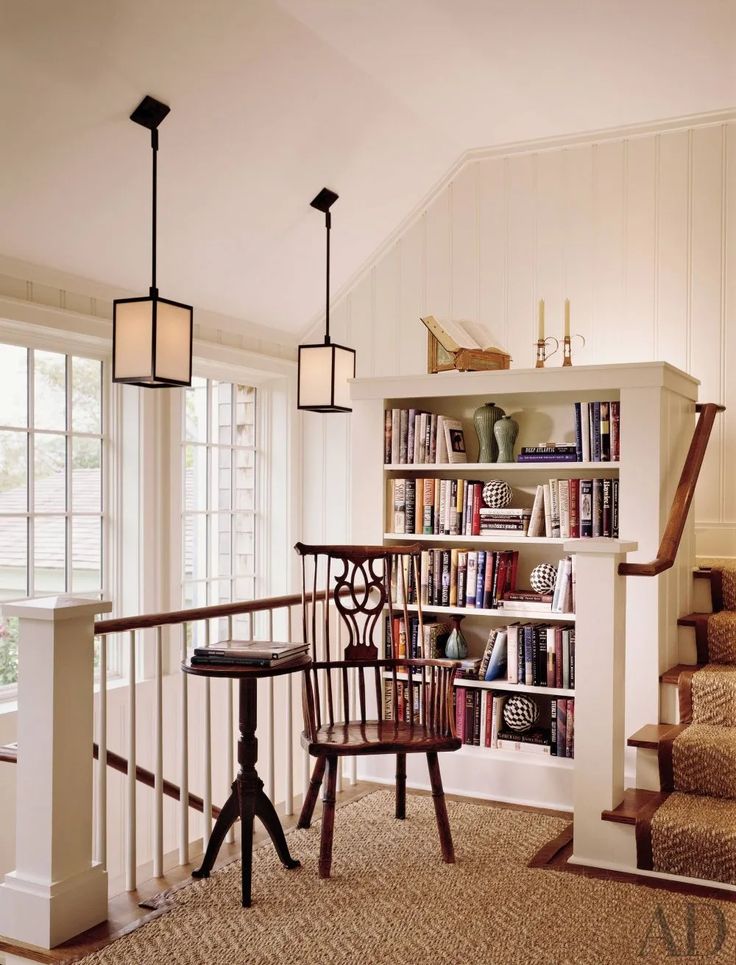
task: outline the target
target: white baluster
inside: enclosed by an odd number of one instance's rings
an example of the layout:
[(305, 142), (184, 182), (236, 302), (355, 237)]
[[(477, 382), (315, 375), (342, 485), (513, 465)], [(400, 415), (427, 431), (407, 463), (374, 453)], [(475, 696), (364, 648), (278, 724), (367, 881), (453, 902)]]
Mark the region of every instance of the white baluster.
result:
[[(226, 687), (226, 780), (225, 799), (230, 796), (232, 783), (234, 778), (233, 727), (233, 681), (226, 679), (224, 683)], [(230, 615), (227, 619), (227, 640), (233, 639), (233, 619)], [(230, 827), (225, 840), (232, 844), (235, 840), (234, 827)]]
[[(270, 675), (267, 679), (267, 705), (268, 739), (267, 749), (268, 771), (267, 794), (271, 801), (275, 803), (275, 741), (274, 728), (275, 724), (274, 715), (274, 677)], [(268, 640), (273, 642), (273, 631), (274, 627), (273, 616), (272, 608), (268, 613)]]
[[(351, 696), (350, 705), (355, 709), (358, 698), (357, 677), (358, 673), (358, 668), (353, 668), (349, 673), (351, 688)], [(349, 774), (349, 782), (351, 786), (357, 785), (357, 757), (350, 757)], [(353, 710), (352, 716), (355, 716), (355, 710)]]
[(136, 820), (136, 661), (136, 633), (133, 629), (129, 635), (128, 670), (129, 700), (128, 729), (127, 811), (126, 860), (126, 890), (131, 891), (135, 890), (137, 881)]
[[(203, 726), (203, 789), (202, 840), (203, 848), (206, 848), (212, 828), (212, 786), (211, 763), (211, 679), (205, 676), (204, 681)], [(210, 638), (210, 625), (209, 620), (205, 620), (204, 627), (205, 646), (209, 646)]]
[[(285, 721), (285, 741), (286, 751), (285, 774), (285, 813), (288, 817), (294, 814), (293, 775), (293, 744), (294, 740), (293, 725), (293, 695), (292, 682), (293, 674), (287, 674), (285, 678), (286, 684)], [(287, 607), (287, 640), (292, 643), (292, 607)]]
[(163, 876), (163, 707), (162, 676), (163, 652), (162, 627), (158, 626), (156, 630), (155, 659), (154, 666), (154, 755), (154, 795), (153, 818), (153, 876), (157, 878)]
[[(342, 643), (343, 633), (343, 623), (336, 608), (334, 618), (336, 625), (336, 633), (337, 653), (336, 658), (341, 660), (344, 656)], [(335, 700), (335, 705), (336, 719), (339, 718), (342, 712), (342, 674), (339, 670), (336, 677)], [(338, 761), (338, 766), (336, 788), (338, 793), (342, 791), (343, 787), (343, 772), (345, 764), (345, 757), (340, 757)]]
[(107, 844), (107, 691), (106, 685), (107, 677), (107, 637), (102, 635), (99, 639), (100, 656), (99, 663), (99, 693), (98, 734), (97, 738), (98, 748), (96, 834), (96, 858), (106, 870)]
[[(181, 671), (180, 676), (180, 791), (179, 818), (179, 865), (189, 864), (189, 768), (188, 764), (189, 756), (188, 738), (189, 734), (188, 721), (188, 675)], [(187, 646), (186, 641), (187, 623), (182, 625), (181, 644), (181, 661), (185, 661), (187, 657)]]

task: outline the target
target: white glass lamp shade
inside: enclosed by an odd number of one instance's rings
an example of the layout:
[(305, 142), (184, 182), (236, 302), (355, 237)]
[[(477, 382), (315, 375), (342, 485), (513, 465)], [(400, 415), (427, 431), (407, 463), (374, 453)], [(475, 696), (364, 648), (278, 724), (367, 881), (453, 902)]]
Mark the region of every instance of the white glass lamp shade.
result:
[(351, 412), (348, 380), (355, 377), (355, 350), (334, 343), (299, 346), (298, 363), (298, 408), (320, 412)]
[(113, 381), (151, 387), (187, 386), (191, 384), (193, 310), (191, 306), (153, 296), (143, 298), (123, 299), (114, 301), (113, 326)]

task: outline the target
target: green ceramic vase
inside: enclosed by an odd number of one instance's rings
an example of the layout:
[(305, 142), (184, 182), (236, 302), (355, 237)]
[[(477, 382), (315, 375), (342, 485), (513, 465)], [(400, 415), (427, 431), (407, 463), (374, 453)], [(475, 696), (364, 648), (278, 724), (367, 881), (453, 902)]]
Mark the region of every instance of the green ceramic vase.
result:
[(494, 423), (494, 433), (498, 449), (497, 462), (502, 463), (510, 463), (514, 461), (514, 444), (518, 435), (519, 427), (517, 422), (509, 416), (503, 416)]
[(497, 461), (498, 455), (498, 447), (494, 432), (494, 426), (499, 419), (505, 416), (504, 410), (491, 401), (481, 406), (475, 411), (473, 419), (479, 443), (478, 463), (491, 463)]

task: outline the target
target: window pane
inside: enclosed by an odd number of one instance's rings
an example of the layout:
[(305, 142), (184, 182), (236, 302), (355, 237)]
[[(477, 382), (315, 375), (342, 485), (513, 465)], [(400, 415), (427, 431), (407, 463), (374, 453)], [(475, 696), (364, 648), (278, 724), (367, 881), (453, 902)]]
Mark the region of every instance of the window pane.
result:
[(205, 511), (207, 507), (207, 500), (206, 447), (187, 445), (185, 449), (185, 465), (184, 469), (185, 485), (185, 511), (190, 512)]
[(211, 470), (212, 474), (210, 491), (212, 498), (212, 504), (209, 508), (216, 510), (230, 510), (232, 481), (232, 458), (233, 450), (228, 447), (211, 447)]
[(210, 517), (211, 537), (211, 560), (208, 576), (212, 578), (225, 576), (229, 577), (232, 572), (231, 545), (231, 518), (229, 514), (214, 514)]
[(27, 597), (27, 539), (28, 523), (26, 518), (2, 517), (0, 521), (0, 600), (7, 600)]
[(34, 351), (34, 426), (41, 429), (65, 430), (66, 426), (66, 356), (57, 353)]
[(96, 433), (101, 433), (101, 425), (102, 363), (95, 360), (76, 357), (72, 357), (72, 427), (74, 431)]
[(210, 442), (221, 445), (230, 445), (232, 441), (232, 384), (212, 382), (212, 424), (210, 438)]
[(253, 574), (255, 566), (254, 551), (254, 519), (252, 515), (240, 514), (233, 517), (235, 556), (234, 576), (244, 576)]
[[(207, 588), (205, 583), (185, 583), (183, 589), (184, 607), (188, 609), (192, 608), (207, 606)], [(201, 621), (187, 623), (187, 646), (188, 650), (195, 646), (203, 645), (204, 641), (204, 623)]]
[(237, 446), (255, 446), (255, 406), (256, 390), (248, 386), (236, 385), (235, 390), (236, 412), (235, 436), (234, 441)]
[(27, 453), (28, 435), (24, 432), (14, 432), (0, 431), (0, 512), (27, 512)]
[(18, 650), (17, 646), (18, 638), (18, 619), (13, 617), (5, 619), (0, 618), (0, 687), (14, 684), (17, 680)]
[(34, 512), (64, 512), (66, 508), (66, 440), (63, 436), (49, 435), (37, 433), (34, 439)]
[(97, 593), (101, 590), (102, 582), (102, 522), (100, 517), (78, 517), (72, 519), (72, 591), (86, 594)]
[(101, 471), (102, 449), (101, 441), (95, 439), (74, 437), (72, 443), (72, 489), (73, 513), (102, 512), (102, 482)]
[(57, 593), (65, 591), (66, 526), (65, 517), (42, 517), (34, 519), (34, 595), (39, 596)]
[(202, 515), (192, 516), (187, 515), (184, 519), (184, 580), (206, 579), (207, 547), (207, 525), (206, 516)]
[(192, 386), (185, 391), (185, 438), (189, 441), (205, 443), (207, 440), (207, 383), (205, 379), (193, 377)]
[(236, 465), (235, 474), (235, 490), (234, 509), (253, 511), (255, 507), (255, 453), (250, 450), (235, 450)]
[(0, 395), (0, 425), (15, 426), (27, 426), (27, 375), (28, 353), (27, 348), (3, 344), (0, 350), (0, 384), (2, 388)]

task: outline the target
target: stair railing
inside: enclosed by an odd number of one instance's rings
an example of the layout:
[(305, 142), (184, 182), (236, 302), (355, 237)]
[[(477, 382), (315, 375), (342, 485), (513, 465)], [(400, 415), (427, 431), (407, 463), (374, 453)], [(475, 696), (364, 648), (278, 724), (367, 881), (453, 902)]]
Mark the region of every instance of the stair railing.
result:
[[(76, 823), (77, 855), (70, 864), (69, 879), (79, 877), (79, 869), (102, 871), (104, 883), (95, 883), (96, 892), (107, 894), (108, 822), (108, 767), (93, 765), (93, 757), (125, 775), (123, 817), (125, 889), (136, 890), (139, 866), (150, 860), (138, 835), (137, 784), (153, 788), (151, 855), (154, 878), (164, 875), (164, 796), (177, 799), (178, 864), (190, 862), (190, 842), (201, 837), (205, 843), (219, 809), (213, 805), (213, 760), (227, 779), (215, 792), (218, 801), (227, 797), (235, 771), (234, 750), (233, 681), (212, 681), (177, 672), (178, 661), (187, 658), (196, 623), (201, 626), (200, 639), (232, 638), (234, 618), (245, 618), (236, 636), (246, 639), (302, 639), (302, 593), (122, 618), (94, 619), (93, 613), (110, 610), (110, 604), (63, 598), (6, 605), (19, 619), (20, 664), (18, 745), (0, 748), (0, 760), (18, 764), (16, 876), (22, 880), (21, 865), (36, 879), (60, 880), (56, 854), (71, 822)], [(259, 727), (261, 769), (266, 791), (273, 802), (282, 803), (286, 816), (294, 814), (296, 790), (305, 791), (311, 774), (308, 754), (303, 752), (300, 781), (297, 750), (302, 714), (293, 705), (300, 700), (299, 679), (287, 676), (261, 680), (265, 718)], [(5, 920), (0, 886), (0, 935), (50, 948), (105, 917), (91, 908), (84, 922), (53, 923), (53, 908), (44, 931), (38, 913), (21, 927)], [(112, 751), (108, 745), (108, 646), (122, 633), (125, 652), (125, 746)], [(42, 797), (50, 830), (41, 855), (33, 836), (32, 812)], [(138, 719), (141, 687), (152, 687), (152, 728), (143, 730)], [(154, 646), (153, 679), (138, 679), (139, 646)], [(191, 751), (200, 753), (201, 797), (190, 792)], [(178, 773), (164, 775), (164, 742), (177, 745)], [(201, 687), (201, 716), (192, 735), (190, 687)], [(346, 757), (337, 782), (357, 783), (356, 759)], [(213, 735), (213, 696), (224, 709), (224, 734)], [(151, 771), (139, 764), (138, 728), (154, 761)], [(190, 809), (201, 812), (201, 835), (190, 832)], [(177, 659), (168, 661), (164, 631), (166, 627), (179, 630), (167, 640)], [(75, 739), (64, 749), (51, 733), (72, 733)], [(90, 691), (96, 649), (99, 681), (93, 697)], [(35, 781), (33, 801), (24, 799), (29, 776)], [(335, 619), (334, 638), (342, 642), (342, 622)], [(62, 789), (57, 774), (69, 771), (69, 785)], [(76, 796), (83, 805), (76, 814), (69, 801)], [(325, 623), (324, 601), (319, 599), (320, 626)], [(227, 621), (226, 634), (213, 622)], [(48, 726), (46, 707), (53, 708)], [(167, 662), (175, 673), (165, 674)], [(53, 816), (61, 809), (63, 821)], [(88, 846), (81, 840), (91, 833)]]
[(725, 406), (714, 403), (704, 403), (695, 405), (699, 416), (673, 500), (656, 558), (649, 562), (622, 562), (619, 567), (619, 574), (626, 576), (655, 576), (672, 567), (675, 561), (702, 466), (716, 416), (720, 412), (725, 411)]

